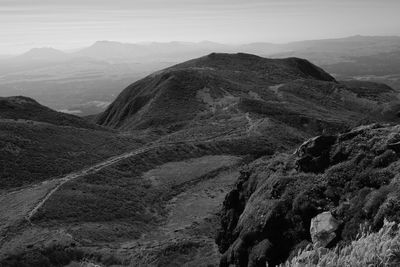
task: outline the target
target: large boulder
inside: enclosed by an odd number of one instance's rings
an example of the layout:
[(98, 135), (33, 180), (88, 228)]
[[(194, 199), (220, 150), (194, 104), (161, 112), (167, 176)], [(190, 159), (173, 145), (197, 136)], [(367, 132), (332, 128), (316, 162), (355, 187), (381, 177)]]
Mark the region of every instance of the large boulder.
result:
[(334, 218), (331, 212), (327, 211), (319, 214), (311, 220), (310, 233), (312, 241), (315, 247), (326, 247), (335, 239), (337, 235), (336, 235), (335, 231), (338, 230), (340, 224), (339, 221)]

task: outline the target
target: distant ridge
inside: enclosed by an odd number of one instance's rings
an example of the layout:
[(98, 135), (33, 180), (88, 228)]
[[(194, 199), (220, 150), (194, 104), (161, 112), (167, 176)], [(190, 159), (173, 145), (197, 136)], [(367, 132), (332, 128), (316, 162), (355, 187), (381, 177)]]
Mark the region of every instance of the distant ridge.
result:
[(88, 122), (81, 118), (76, 116), (55, 111), (51, 109), (40, 104), (31, 98), (26, 97), (22, 96), (15, 96), (11, 97), (0, 97), (0, 119), (22, 120), (26, 120), (42, 122), (54, 124), (54, 125), (93, 129), (97, 128), (99, 127)]
[(112, 60), (160, 61), (164, 60), (178, 62), (213, 52), (218, 52), (233, 53), (242, 52), (266, 56), (298, 56), (303, 57), (308, 55), (312, 52), (320, 53), (324, 51), (329, 54), (333, 53), (336, 57), (341, 54), (347, 55), (350, 51), (352, 56), (361, 56), (368, 55), (377, 51), (386, 52), (395, 51), (400, 49), (400, 36), (371, 36), (356, 35), (342, 38), (308, 40), (285, 43), (255, 42), (243, 44), (226, 44), (209, 41), (193, 42), (172, 41), (170, 42), (150, 42), (128, 43), (104, 40), (98, 41), (87, 47), (69, 53), (65, 53), (59, 50), (51, 48), (34, 48), (22, 55), (25, 59), (47, 60), (51, 58), (57, 60), (73, 57), (89, 57), (97, 59)]
[(51, 61), (64, 59), (68, 58), (68, 54), (56, 49), (48, 47), (44, 48), (34, 48), (23, 54), (19, 56), (20, 59), (39, 60), (47, 60)]

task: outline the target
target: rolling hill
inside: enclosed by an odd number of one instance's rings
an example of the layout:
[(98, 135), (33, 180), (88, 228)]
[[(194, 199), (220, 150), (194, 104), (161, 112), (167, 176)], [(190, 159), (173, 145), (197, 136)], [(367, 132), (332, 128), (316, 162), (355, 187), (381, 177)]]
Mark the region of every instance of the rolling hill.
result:
[(14, 97), (0, 97), (0, 119), (6, 119), (18, 121), (19, 120), (28, 120), (45, 123), (48, 123), (60, 126), (69, 126), (77, 128), (97, 129), (101, 128), (96, 125), (91, 123), (90, 123), (79, 117), (52, 110), (51, 109), (40, 104), (31, 98), (20, 96)]
[(139, 139), (121, 135), (109, 129), (104, 128), (89, 122), (79, 117), (55, 111), (41, 105), (31, 98), (19, 96), (15, 97), (0, 98), (0, 164), (1, 168), (0, 181), (0, 190), (10, 189), (37, 183), (64, 174), (123, 152), (140, 144)]
[(156, 120), (163, 124), (169, 124), (191, 120), (203, 111), (222, 109), (238, 104), (240, 98), (249, 97), (251, 94), (266, 98), (277, 99), (273, 94), (273, 90), (262, 90), (265, 88), (297, 79), (318, 79), (324, 81), (335, 81), (332, 77), (307, 62), (296, 59), (278, 60), (270, 60), (246, 54), (229, 55), (225, 54), (212, 54), (206, 57), (180, 64), (157, 73), (135, 83), (122, 92), (112, 105), (99, 117), (98, 124), (119, 128), (146, 127), (157, 124)]
[[(350, 85), (338, 82), (331, 76), (308, 61), (296, 58), (280, 59), (269, 59), (247, 54), (211, 54), (205, 57), (189, 61), (155, 73), (131, 85), (123, 91), (104, 113), (100, 114), (97, 121), (101, 125), (122, 130), (145, 129), (185, 135), (187, 139), (193, 134), (194, 139), (203, 132), (218, 134), (218, 129), (229, 129), (233, 124), (238, 135), (249, 134), (261, 134), (273, 127), (294, 127), (298, 132), (312, 134), (316, 132), (343, 129), (368, 121), (394, 119), (394, 104), (388, 104), (397, 100), (397, 93), (393, 90), (382, 90), (377, 84), (367, 83), (370, 87), (378, 89), (369, 91), (374, 97), (365, 97)], [(196, 127), (196, 132), (189, 131)], [(213, 124), (212, 128), (207, 126)]]

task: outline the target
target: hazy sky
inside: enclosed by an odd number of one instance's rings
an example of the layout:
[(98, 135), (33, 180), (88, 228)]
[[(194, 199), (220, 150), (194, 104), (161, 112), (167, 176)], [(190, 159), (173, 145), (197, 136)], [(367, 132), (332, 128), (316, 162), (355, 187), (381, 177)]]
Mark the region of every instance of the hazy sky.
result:
[(19, 53), (33, 47), (50, 46), (61, 49), (75, 48), (89, 45), (98, 40), (109, 40), (127, 42), (158, 41), (199, 41), (206, 40), (229, 43), (242, 43), (259, 41), (276, 42), (285, 42), (308, 39), (333, 38), (359, 34), (364, 35), (400, 35), (400, 0), (0, 0), (0, 54)]

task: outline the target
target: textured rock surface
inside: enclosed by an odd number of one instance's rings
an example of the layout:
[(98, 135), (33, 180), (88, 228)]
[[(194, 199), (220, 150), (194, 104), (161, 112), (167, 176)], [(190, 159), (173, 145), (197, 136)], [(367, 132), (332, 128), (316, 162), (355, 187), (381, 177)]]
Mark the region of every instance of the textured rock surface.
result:
[(330, 211), (319, 214), (311, 220), (310, 232), (312, 241), (316, 247), (326, 247), (335, 239), (336, 235), (335, 231), (339, 228), (339, 223), (332, 215)]
[[(395, 149), (400, 139), (400, 126), (373, 124), (360, 127), (345, 133), (326, 138), (317, 137), (307, 142), (294, 154), (289, 155), (283, 154), (258, 159), (243, 170), (234, 190), (226, 198), (222, 212), (221, 227), (217, 240), (220, 250), (224, 255), (221, 262), (222, 267), (231, 264), (238, 266), (265, 266), (265, 261), (272, 265), (282, 262), (298, 248), (312, 241), (310, 230), (312, 218), (328, 210), (341, 224), (335, 232), (336, 238), (332, 239), (329, 246), (342, 242), (348, 242), (355, 238), (359, 231), (360, 224), (367, 223), (374, 231), (381, 228), (384, 218), (400, 221), (400, 167), (399, 152)], [(267, 241), (269, 245), (259, 261), (254, 261), (253, 251)], [(319, 170), (304, 167), (304, 163), (319, 162), (322, 154), (325, 166)], [(308, 157), (312, 160), (305, 161), (303, 157)], [(338, 226), (334, 226), (329, 232)]]

